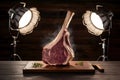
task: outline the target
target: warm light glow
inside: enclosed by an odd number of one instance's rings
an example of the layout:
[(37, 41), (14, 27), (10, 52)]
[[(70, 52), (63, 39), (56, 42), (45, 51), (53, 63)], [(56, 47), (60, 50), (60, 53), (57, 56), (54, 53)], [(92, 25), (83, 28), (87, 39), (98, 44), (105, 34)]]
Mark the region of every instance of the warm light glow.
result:
[(89, 33), (90, 33), (97, 36), (101, 35), (104, 30), (103, 24), (101, 19), (97, 14), (92, 12), (93, 11), (86, 11), (86, 12), (83, 16), (83, 23), (87, 28)]
[[(31, 14), (32, 16), (29, 15), (29, 16), (26, 17), (25, 19), (28, 18), (28, 20), (30, 20), (30, 22), (28, 21), (26, 22), (26, 20), (24, 20), (26, 23), (24, 24), (25, 27), (19, 29), (19, 31), (23, 35), (29, 34), (32, 33), (33, 30), (34, 28), (37, 27), (39, 19), (40, 20), (40, 12), (37, 9), (33, 7), (33, 8), (30, 8)], [(32, 17), (32, 18), (29, 18), (29, 17)], [(28, 13), (29, 14), (29, 12)], [(26, 15), (27, 15), (27, 14)], [(25, 25), (26, 25), (26, 26)]]
[(32, 13), (29, 9), (28, 12), (27, 10), (21, 18), (19, 22), (19, 28), (22, 28), (28, 25), (31, 20), (32, 16)]
[(102, 20), (101, 19), (99, 15), (98, 15), (94, 12), (92, 13), (91, 14), (91, 20), (93, 24), (93, 26), (94, 24), (96, 28), (100, 29), (104, 29)]

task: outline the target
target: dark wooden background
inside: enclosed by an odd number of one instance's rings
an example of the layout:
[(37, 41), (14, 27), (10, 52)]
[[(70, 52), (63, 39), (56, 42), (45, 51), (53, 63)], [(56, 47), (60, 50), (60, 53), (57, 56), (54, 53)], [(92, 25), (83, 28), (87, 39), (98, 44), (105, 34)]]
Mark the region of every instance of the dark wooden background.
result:
[(8, 22), (9, 18), (8, 14), (8, 10), (16, 4), (20, 2), (21, 1), (26, 1), (27, 5), (27, 7), (36, 7), (40, 12), (41, 19), (38, 26), (34, 29), (33, 33), (23, 36), (24, 35), (19, 35), (19, 37), (17, 40), (17, 54), (19, 54), (21, 56), (22, 60), (41, 60), (41, 56), (42, 48), (47, 42), (51, 41), (59, 30), (61, 26), (63, 23), (67, 10), (71, 10), (75, 12), (75, 15), (72, 20), (70, 24), (69, 29), (71, 33), (71, 37), (72, 43), (75, 53), (75, 60), (97, 60), (97, 59), (101, 54), (102, 56), (102, 48), (99, 44), (101, 41), (99, 37), (89, 34), (86, 27), (82, 24), (82, 16), (85, 12), (87, 10), (91, 10), (96, 8), (94, 7), (98, 4), (100, 4), (112, 11), (114, 13), (113, 22), (112, 21), (113, 25), (111, 31), (110, 42), (109, 51), (109, 55), (108, 53), (109, 60), (120, 60), (119, 55), (120, 57), (120, 35), (120, 9), (120, 5), (119, 0), (5, 0), (0, 2), (0, 60), (11, 60), (11, 54), (13, 54), (13, 49), (11, 45), (9, 44), (11, 44), (13, 40), (9, 32), (9, 26)]

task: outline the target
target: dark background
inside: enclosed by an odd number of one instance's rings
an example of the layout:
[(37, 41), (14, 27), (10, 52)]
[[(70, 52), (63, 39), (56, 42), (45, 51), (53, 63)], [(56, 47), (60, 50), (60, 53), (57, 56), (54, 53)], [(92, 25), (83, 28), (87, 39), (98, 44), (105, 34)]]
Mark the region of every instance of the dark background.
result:
[(71, 34), (72, 44), (74, 48), (75, 54), (75, 60), (97, 60), (97, 59), (101, 54), (102, 56), (102, 48), (99, 44), (101, 41), (99, 36), (95, 36), (91, 34), (88, 33), (87, 29), (82, 23), (82, 16), (85, 12), (87, 10), (91, 10), (96, 8), (94, 7), (98, 4), (100, 4), (112, 11), (114, 14), (113, 21), (110, 38), (109, 52), (108, 55), (109, 60), (120, 60), (119, 56), (120, 56), (120, 31), (120, 6), (119, 0), (5, 0), (0, 2), (0, 60), (11, 60), (11, 54), (13, 54), (13, 49), (11, 45), (9, 44), (11, 44), (13, 40), (9, 32), (9, 28), (8, 20), (9, 22), (8, 10), (21, 1), (23, 1), (27, 3), (27, 7), (36, 7), (40, 12), (41, 19), (38, 25), (34, 30), (33, 33), (24, 36), (20, 34), (17, 40), (17, 54), (19, 54), (21, 56), (22, 60), (41, 60), (41, 54), (43, 45), (52, 40), (60, 28), (63, 23), (67, 10), (71, 10), (75, 12), (75, 15), (72, 20), (69, 26), (69, 27)]

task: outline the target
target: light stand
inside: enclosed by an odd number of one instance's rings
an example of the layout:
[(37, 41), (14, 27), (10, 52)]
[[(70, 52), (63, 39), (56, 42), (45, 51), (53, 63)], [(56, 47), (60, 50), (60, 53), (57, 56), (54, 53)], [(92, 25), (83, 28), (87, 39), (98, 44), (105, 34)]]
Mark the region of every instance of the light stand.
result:
[[(9, 20), (9, 31), (13, 39), (13, 42), (11, 44), (13, 47), (13, 54), (11, 54), (11, 60), (12, 58), (15, 62), (15, 60), (20, 60), (21, 61), (22, 60), (20, 56), (18, 55), (16, 51), (17, 45), (17, 39), (19, 35), (19, 31), (17, 29), (13, 29), (11, 23), (11, 16), (8, 17), (10, 17)], [(11, 14), (10, 11), (9, 14)]]
[(22, 61), (20, 60), (22, 60), (20, 56), (19, 56), (16, 51), (17, 43), (17, 39), (19, 34), (18, 30), (16, 33), (16, 37), (15, 35), (13, 36), (12, 34), (13, 41), (14, 42), (10, 44), (13, 45), (13, 55), (12, 53), (11, 58), (13, 58), (13, 60), (17, 60), (18, 57), (18, 60)]
[(98, 57), (97, 61), (99, 61), (102, 57), (102, 61), (104, 61), (108, 60), (108, 58), (105, 53), (106, 53), (106, 39), (105, 38), (100, 40), (103, 42), (101, 43), (102, 47), (103, 54), (102, 55)]
[(112, 27), (112, 21), (113, 13), (111, 11), (109, 14), (108, 12), (109, 18), (110, 23), (108, 27), (108, 28), (105, 32), (104, 31), (102, 35), (100, 35), (100, 38), (102, 42), (101, 46), (102, 44), (102, 48), (103, 52), (102, 50), (103, 54), (100, 56), (99, 56), (97, 60), (99, 61), (101, 59), (103, 61), (109, 60), (108, 59), (108, 53), (109, 49), (108, 51), (109, 47), (109, 43), (110, 31)]
[(85, 14), (84, 12), (83, 19), (83, 26), (84, 24), (87, 28), (89, 33), (94, 34), (92, 35), (100, 36), (101, 42), (102, 40), (101, 46), (102, 44), (102, 55), (98, 57), (97, 61), (98, 59), (99, 61), (102, 57), (102, 61), (108, 60), (108, 55), (107, 57), (108, 51), (109, 43), (110, 31), (111, 27), (112, 29), (112, 21), (113, 13), (107, 9), (100, 5), (96, 5), (96, 10), (87, 10)]
[(26, 3), (24, 2), (19, 2), (21, 3), (17, 5), (10, 9), (9, 10), (8, 12), (9, 16), (9, 30), (11, 35), (13, 39), (13, 43), (10, 45), (13, 45), (13, 54), (10, 56), (13, 57), (13, 60), (16, 60), (16, 56), (19, 60), (22, 60), (20, 56), (16, 53), (17, 41), (17, 39), (19, 35), (20, 34), (24, 35), (32, 33), (34, 28), (37, 27), (38, 23), (39, 20), (40, 22), (40, 14), (39, 16), (40, 12), (37, 10), (38, 9), (34, 7), (30, 8), (26, 8)]

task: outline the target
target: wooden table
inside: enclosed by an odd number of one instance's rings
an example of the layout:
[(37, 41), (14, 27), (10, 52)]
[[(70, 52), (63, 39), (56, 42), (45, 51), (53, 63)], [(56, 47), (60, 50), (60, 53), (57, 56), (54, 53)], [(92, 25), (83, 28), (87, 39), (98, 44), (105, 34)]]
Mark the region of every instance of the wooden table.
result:
[(71, 73), (63, 73), (65, 72), (59, 73), (48, 73), (32, 74), (23, 74), (23, 70), (26, 65), (29, 62), (27, 61), (0, 61), (0, 80), (120, 80), (120, 61), (109, 61), (103, 62), (105, 61), (101, 62), (103, 61), (90, 61), (91, 64), (98, 64), (105, 69), (104, 73), (100, 72), (96, 70), (95, 73), (96, 74), (87, 74)]

